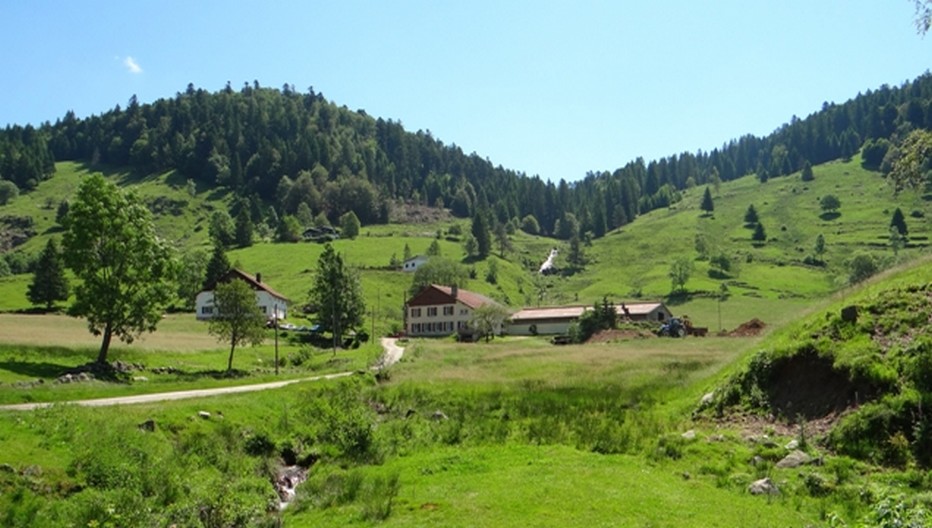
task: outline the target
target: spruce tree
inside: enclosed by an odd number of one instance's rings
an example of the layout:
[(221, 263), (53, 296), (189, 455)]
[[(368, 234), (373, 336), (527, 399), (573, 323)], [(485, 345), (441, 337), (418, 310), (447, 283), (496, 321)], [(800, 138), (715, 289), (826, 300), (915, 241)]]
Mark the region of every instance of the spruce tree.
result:
[(482, 212), (478, 212), (473, 216), (471, 232), (477, 243), (477, 251), (478, 255), (482, 260), (490, 254), (492, 245), (488, 223), (485, 216)]
[(705, 190), (700, 208), (708, 214), (714, 213), (714, 205), (710, 191), (709, 187), (706, 187)]
[(760, 242), (762, 243), (766, 241), (766, 233), (762, 223), (757, 223), (752, 238), (755, 242)]
[(33, 305), (44, 305), (47, 311), (52, 310), (56, 301), (66, 301), (69, 296), (70, 287), (64, 272), (64, 266), (61, 253), (53, 237), (48, 242), (37, 262), (33, 280), (28, 288), (27, 297)]
[(219, 243), (215, 241), (213, 252), (210, 260), (207, 265), (206, 274), (204, 282), (204, 290), (213, 289), (224, 276), (230, 271), (231, 267), (230, 263), (225, 253), (223, 246)]
[(755, 208), (752, 203), (748, 208), (746, 212), (744, 217), (744, 221), (746, 225), (753, 225), (759, 223), (759, 218)]
[(900, 235), (904, 236), (908, 235), (908, 229), (905, 220), (905, 218), (900, 208), (896, 208), (894, 212), (892, 217), (890, 226), (896, 229)]
[(254, 228), (250, 214), (246, 207), (242, 207), (237, 215), (235, 226), (235, 238), (236, 244), (240, 247), (250, 247), (253, 243), (252, 241)]

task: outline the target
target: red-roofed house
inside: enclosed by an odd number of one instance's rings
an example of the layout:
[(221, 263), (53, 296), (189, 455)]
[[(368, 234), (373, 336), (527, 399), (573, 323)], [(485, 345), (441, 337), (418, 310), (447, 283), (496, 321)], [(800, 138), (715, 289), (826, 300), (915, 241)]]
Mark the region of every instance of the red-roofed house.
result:
[[(471, 333), (470, 322), (474, 310), (486, 304), (498, 304), (494, 300), (477, 293), (452, 287), (432, 284), (426, 287), (408, 301), (405, 306), (405, 331), (409, 336), (420, 337), (434, 337), (451, 335), (455, 333)], [(501, 327), (494, 333), (501, 334)]]
[[(224, 283), (233, 280), (241, 280), (250, 285), (256, 294), (256, 302), (268, 319), (286, 319), (289, 299), (273, 289), (261, 280), (261, 273), (254, 276), (237, 269), (232, 269), (219, 281)], [(214, 293), (212, 289), (202, 291), (197, 294), (195, 306), (197, 320), (209, 320), (215, 316), (214, 303)]]

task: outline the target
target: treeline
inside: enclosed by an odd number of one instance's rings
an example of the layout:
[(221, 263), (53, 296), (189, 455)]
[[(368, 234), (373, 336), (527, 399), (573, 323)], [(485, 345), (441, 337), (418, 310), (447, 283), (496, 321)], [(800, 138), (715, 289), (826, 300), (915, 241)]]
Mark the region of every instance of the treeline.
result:
[(314, 216), (325, 215), (332, 223), (351, 211), (365, 224), (388, 222), (392, 204), (398, 200), (448, 208), (456, 215), (464, 218), (485, 210), (492, 221), (566, 239), (589, 232), (596, 238), (635, 219), (639, 214), (677, 202), (683, 188), (731, 180), (755, 172), (762, 182), (813, 165), (854, 155), (864, 143), (883, 139), (893, 144), (913, 128), (932, 128), (932, 76), (926, 74), (899, 87), (884, 86), (841, 104), (825, 103), (821, 110), (803, 119), (795, 118), (767, 137), (744, 136), (709, 152), (685, 153), (645, 163), (641, 157), (616, 170), (590, 173), (577, 183), (547, 182), (500, 166), (434, 138), (429, 131), (407, 132), (399, 122), (377, 118), (333, 104), (311, 88), (301, 94), (288, 84), (279, 89), (263, 88), (256, 82), (235, 90), (229, 85), (215, 94), (192, 86), (171, 98), (140, 105), (133, 96), (127, 106), (81, 120), (70, 111), (61, 119), (38, 128), (9, 127), (0, 133), (0, 175), (26, 192), (54, 171), (54, 160), (74, 160), (125, 167), (145, 173), (174, 169), (195, 182), (229, 188), (252, 204), (253, 217), (295, 215), (304, 203)]

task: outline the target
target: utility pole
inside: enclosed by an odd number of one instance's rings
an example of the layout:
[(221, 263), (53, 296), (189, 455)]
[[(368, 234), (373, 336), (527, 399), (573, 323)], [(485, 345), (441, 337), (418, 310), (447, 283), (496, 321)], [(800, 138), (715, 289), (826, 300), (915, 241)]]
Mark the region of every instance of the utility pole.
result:
[(274, 327), (275, 345), (275, 371), (276, 377), (279, 373), (279, 348), (278, 344), (279, 322), (279, 317), (278, 306), (276, 303), (274, 306), (274, 315), (273, 313), (275, 329)]

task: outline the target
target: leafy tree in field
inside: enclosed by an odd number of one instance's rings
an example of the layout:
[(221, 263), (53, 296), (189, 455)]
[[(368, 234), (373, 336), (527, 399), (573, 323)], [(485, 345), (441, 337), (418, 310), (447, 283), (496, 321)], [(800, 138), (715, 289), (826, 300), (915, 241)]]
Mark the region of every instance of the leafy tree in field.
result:
[(862, 151), (862, 167), (871, 170), (878, 170), (890, 148), (890, 142), (884, 138), (870, 139), (865, 142)]
[(540, 233), (540, 226), (538, 221), (533, 214), (528, 214), (522, 219), (521, 224), (521, 229), (527, 233), (532, 235), (536, 235)]
[(232, 218), (229, 213), (223, 210), (217, 210), (211, 216), (208, 231), (211, 240), (220, 243), (224, 248), (229, 246), (235, 241), (235, 227)]
[(498, 272), (498, 266), (497, 261), (493, 259), (488, 259), (488, 267), (486, 275), (486, 281), (491, 284), (497, 284)]
[(580, 268), (584, 266), (586, 262), (585, 257), (579, 237), (574, 235), (570, 238), (569, 245), (569, 250), (567, 256), (567, 261), (573, 268)]
[(462, 287), (466, 285), (469, 277), (469, 273), (466, 267), (459, 263), (445, 258), (440, 257), (431, 259), (416, 270), (414, 274), (409, 292), (411, 296), (415, 295), (428, 285), (433, 284)]
[(672, 293), (685, 291), (685, 285), (688, 281), (694, 268), (693, 261), (686, 257), (678, 257), (671, 265), (668, 275), (671, 280)]
[(878, 271), (878, 266), (876, 261), (873, 256), (867, 253), (858, 253), (848, 262), (849, 276), (849, 282), (853, 284), (861, 282), (873, 275)]
[(829, 194), (824, 196), (820, 200), (820, 206), (824, 213), (828, 213), (830, 214), (836, 212), (841, 207), (841, 203), (839, 199), (833, 195)]
[(709, 187), (706, 187), (705, 189), (700, 207), (702, 211), (709, 215), (714, 211), (714, 205), (713, 201)]
[(694, 238), (694, 247), (697, 253), (700, 260), (705, 260), (708, 256), (709, 248), (709, 244), (707, 239), (705, 235), (701, 233), (697, 233)]
[(266, 316), (260, 309), (256, 300), (256, 295), (251, 286), (242, 280), (233, 279), (227, 282), (218, 284), (214, 290), (214, 316), (209, 322), (209, 333), (217, 337), (219, 341), (231, 343), (227, 371), (231, 372), (235, 349), (239, 345), (257, 345), (262, 343), (265, 335)]
[(237, 215), (235, 225), (235, 241), (238, 246), (242, 248), (249, 247), (253, 244), (253, 240), (254, 226), (249, 212), (246, 207), (242, 207)]
[(97, 362), (105, 363), (113, 335), (128, 343), (143, 331), (154, 331), (173, 292), (174, 266), (168, 250), (157, 238), (149, 211), (132, 195), (127, 195), (96, 173), (83, 179), (70, 209), (63, 244), (65, 260), (80, 281), (75, 291), (76, 299), (70, 310), (73, 315), (86, 317), (91, 333), (103, 336)]
[(761, 223), (757, 223), (754, 231), (752, 235), (752, 240), (756, 242), (762, 243), (766, 241), (767, 237), (765, 229)]
[(315, 222), (315, 218), (311, 209), (307, 203), (302, 201), (299, 204), (296, 209), (295, 216), (304, 228), (311, 227)]
[(490, 254), (492, 245), (489, 227), (486, 216), (483, 212), (479, 211), (472, 218), (471, 232), (477, 243), (477, 254), (480, 258), (484, 259)]
[(231, 265), (226, 255), (224, 248), (221, 244), (215, 242), (210, 260), (207, 264), (203, 281), (203, 289), (213, 289), (220, 281), (231, 269)]
[(824, 254), (826, 250), (826, 245), (824, 236), (820, 233), (817, 237), (814, 248), (814, 252), (818, 260), (821, 262)]
[(490, 341), (494, 336), (497, 329), (498, 331), (509, 317), (509, 311), (503, 306), (493, 303), (487, 303), (475, 309), (471, 316), (470, 325), (479, 336), (484, 338), (486, 342)]
[(808, 160), (804, 162), (804, 164), (801, 173), (801, 181), (805, 182), (809, 182), (814, 180), (814, 176), (813, 172), (812, 167)]
[(759, 223), (759, 217), (757, 212), (753, 204), (750, 204), (744, 216), (745, 225), (753, 225)]
[(297, 242), (301, 240), (303, 229), (303, 227), (298, 219), (293, 215), (287, 215), (279, 222), (276, 235), (278, 239), (283, 242)]
[(890, 226), (889, 231), (889, 239), (890, 245), (895, 257), (897, 257), (900, 250), (904, 248), (907, 240), (905, 236), (899, 232), (895, 226)]
[(69, 298), (70, 287), (65, 272), (62, 256), (55, 239), (51, 238), (47, 243), (37, 262), (33, 282), (28, 286), (27, 297), (33, 305), (44, 305), (47, 311), (52, 310), (56, 301), (65, 301)]
[(732, 270), (732, 262), (728, 255), (724, 253), (718, 253), (710, 258), (710, 266), (721, 276), (727, 275)]
[(362, 324), (365, 308), (358, 273), (346, 266), (342, 257), (336, 252), (331, 244), (326, 244), (323, 253), (319, 256), (313, 287), (309, 292), (310, 302), (318, 307), (316, 322), (324, 328), (332, 332), (335, 343), (341, 342), (343, 334), (348, 330), (355, 328)]
[(19, 189), (14, 182), (6, 180), (0, 180), (0, 205), (6, 205), (19, 195)]
[(207, 253), (202, 250), (194, 250), (183, 254), (179, 263), (176, 292), (181, 304), (185, 309), (193, 309), (195, 306), (195, 298), (202, 288), (209, 260)]
[(898, 150), (899, 156), (893, 163), (892, 169), (888, 176), (894, 184), (894, 194), (898, 193), (907, 188), (915, 188), (929, 181), (930, 173), (932, 173), (932, 131), (918, 129), (911, 132), (903, 141)]
[(908, 229), (906, 223), (905, 218), (900, 208), (898, 206), (893, 213), (890, 225), (891, 227), (896, 229), (898, 233), (904, 237), (908, 235)]
[(341, 216), (340, 220), (341, 224), (341, 233), (344, 238), (353, 239), (358, 236), (361, 228), (360, 220), (353, 211), (350, 211)]

